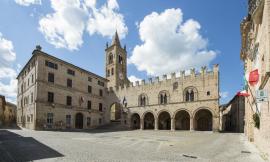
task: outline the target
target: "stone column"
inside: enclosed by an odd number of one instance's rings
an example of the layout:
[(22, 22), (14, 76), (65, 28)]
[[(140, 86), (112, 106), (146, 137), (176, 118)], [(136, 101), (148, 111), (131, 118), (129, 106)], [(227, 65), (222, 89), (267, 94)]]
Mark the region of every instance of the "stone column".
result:
[(190, 121), (190, 131), (194, 131), (194, 129), (193, 118), (191, 116)]
[(142, 119), (140, 119), (140, 130), (144, 130), (144, 120)]
[(175, 131), (175, 119), (173, 118), (171, 118), (171, 131)]
[(154, 122), (155, 126), (154, 125), (156, 131), (157, 129), (158, 131), (158, 119), (155, 119), (155, 124)]

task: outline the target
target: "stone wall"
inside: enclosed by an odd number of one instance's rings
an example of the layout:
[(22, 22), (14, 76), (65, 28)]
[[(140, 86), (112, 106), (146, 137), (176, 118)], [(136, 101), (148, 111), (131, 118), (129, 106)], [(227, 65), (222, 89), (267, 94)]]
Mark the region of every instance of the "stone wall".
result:
[[(184, 71), (180, 77), (176, 77), (174, 73), (169, 79), (165, 74), (162, 80), (156, 78), (155, 80), (149, 79), (149, 82), (142, 81), (140, 85), (139, 83), (125, 85), (122, 87), (116, 87), (110, 90), (110, 95), (116, 99), (121, 100), (126, 99), (128, 112), (127, 115), (126, 122), (131, 128), (131, 119), (133, 114), (139, 114), (139, 115), (143, 123), (144, 114), (147, 112), (151, 112), (154, 116), (156, 121), (161, 112), (166, 111), (170, 114), (171, 123), (174, 123), (174, 118), (176, 113), (181, 110), (185, 110), (189, 114), (190, 122), (190, 129), (193, 129), (195, 125), (194, 120), (196, 112), (201, 109), (209, 110), (212, 115), (212, 129), (217, 132), (219, 128), (219, 74), (218, 65), (214, 65), (213, 71), (207, 72), (205, 68), (202, 68), (201, 72), (195, 74), (195, 70), (192, 70), (190, 75), (185, 75)], [(190, 102), (185, 101), (185, 90), (191, 87), (194, 89), (195, 95), (194, 101)], [(168, 104), (160, 104), (159, 93), (165, 91), (166, 91), (168, 95)], [(146, 97), (146, 106), (139, 106), (139, 96), (143, 93)], [(174, 125), (172, 125), (171, 129), (174, 129)], [(116, 103), (120, 101), (115, 100)]]

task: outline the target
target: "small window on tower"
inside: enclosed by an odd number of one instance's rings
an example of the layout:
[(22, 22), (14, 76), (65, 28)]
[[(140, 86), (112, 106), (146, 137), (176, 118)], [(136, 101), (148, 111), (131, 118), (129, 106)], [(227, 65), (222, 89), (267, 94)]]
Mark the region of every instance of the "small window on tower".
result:
[(109, 57), (109, 64), (112, 64), (113, 62), (113, 54), (110, 54)]
[(114, 75), (114, 68), (112, 68), (111, 71), (111, 75)]
[(110, 75), (110, 70), (108, 68), (107, 73), (107, 77), (111, 76)]
[(119, 54), (118, 58), (118, 62), (121, 64), (123, 64), (123, 59)]
[(210, 96), (210, 91), (207, 91), (207, 96)]

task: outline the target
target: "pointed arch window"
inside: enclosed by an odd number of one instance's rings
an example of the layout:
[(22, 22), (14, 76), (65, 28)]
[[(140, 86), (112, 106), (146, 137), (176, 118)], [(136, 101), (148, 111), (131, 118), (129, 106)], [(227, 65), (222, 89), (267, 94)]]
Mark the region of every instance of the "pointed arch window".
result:
[(109, 55), (109, 59), (108, 60), (109, 64), (112, 64), (113, 62), (113, 54), (111, 52)]
[(159, 94), (159, 104), (167, 104), (169, 99), (169, 93), (166, 91), (161, 91)]
[(139, 106), (146, 106), (147, 104), (147, 95), (145, 94), (141, 94), (139, 97)]
[(195, 101), (198, 99), (198, 92), (196, 88), (194, 87), (189, 87), (185, 89), (184, 94), (184, 98), (186, 102), (190, 102)]

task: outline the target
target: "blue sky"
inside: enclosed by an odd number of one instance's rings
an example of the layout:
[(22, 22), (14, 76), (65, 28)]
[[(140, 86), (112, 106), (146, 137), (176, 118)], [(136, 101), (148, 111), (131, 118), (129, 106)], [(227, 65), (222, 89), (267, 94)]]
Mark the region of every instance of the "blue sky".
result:
[(210, 68), (217, 62), (220, 66), (220, 90), (222, 94), (221, 104), (231, 99), (236, 92), (242, 88), (243, 65), (239, 56), (241, 44), (240, 37), (240, 22), (247, 13), (247, 2), (243, 0), (205, 0), (201, 1), (195, 0), (138, 0), (134, 1), (128, 0), (58, 0), (0, 0), (0, 7), (0, 86), (0, 94), (6, 95), (9, 101), (15, 101), (16, 91), (16, 84), (15, 77), (18, 72), (31, 56), (33, 50), (38, 43), (44, 51), (71, 63), (100, 75), (104, 77), (104, 54), (105, 42), (110, 42), (115, 30), (120, 34), (122, 45), (127, 44), (129, 62), (128, 67), (128, 77), (146, 79), (150, 76), (160, 75), (194, 67), (199, 68), (204, 65)]

